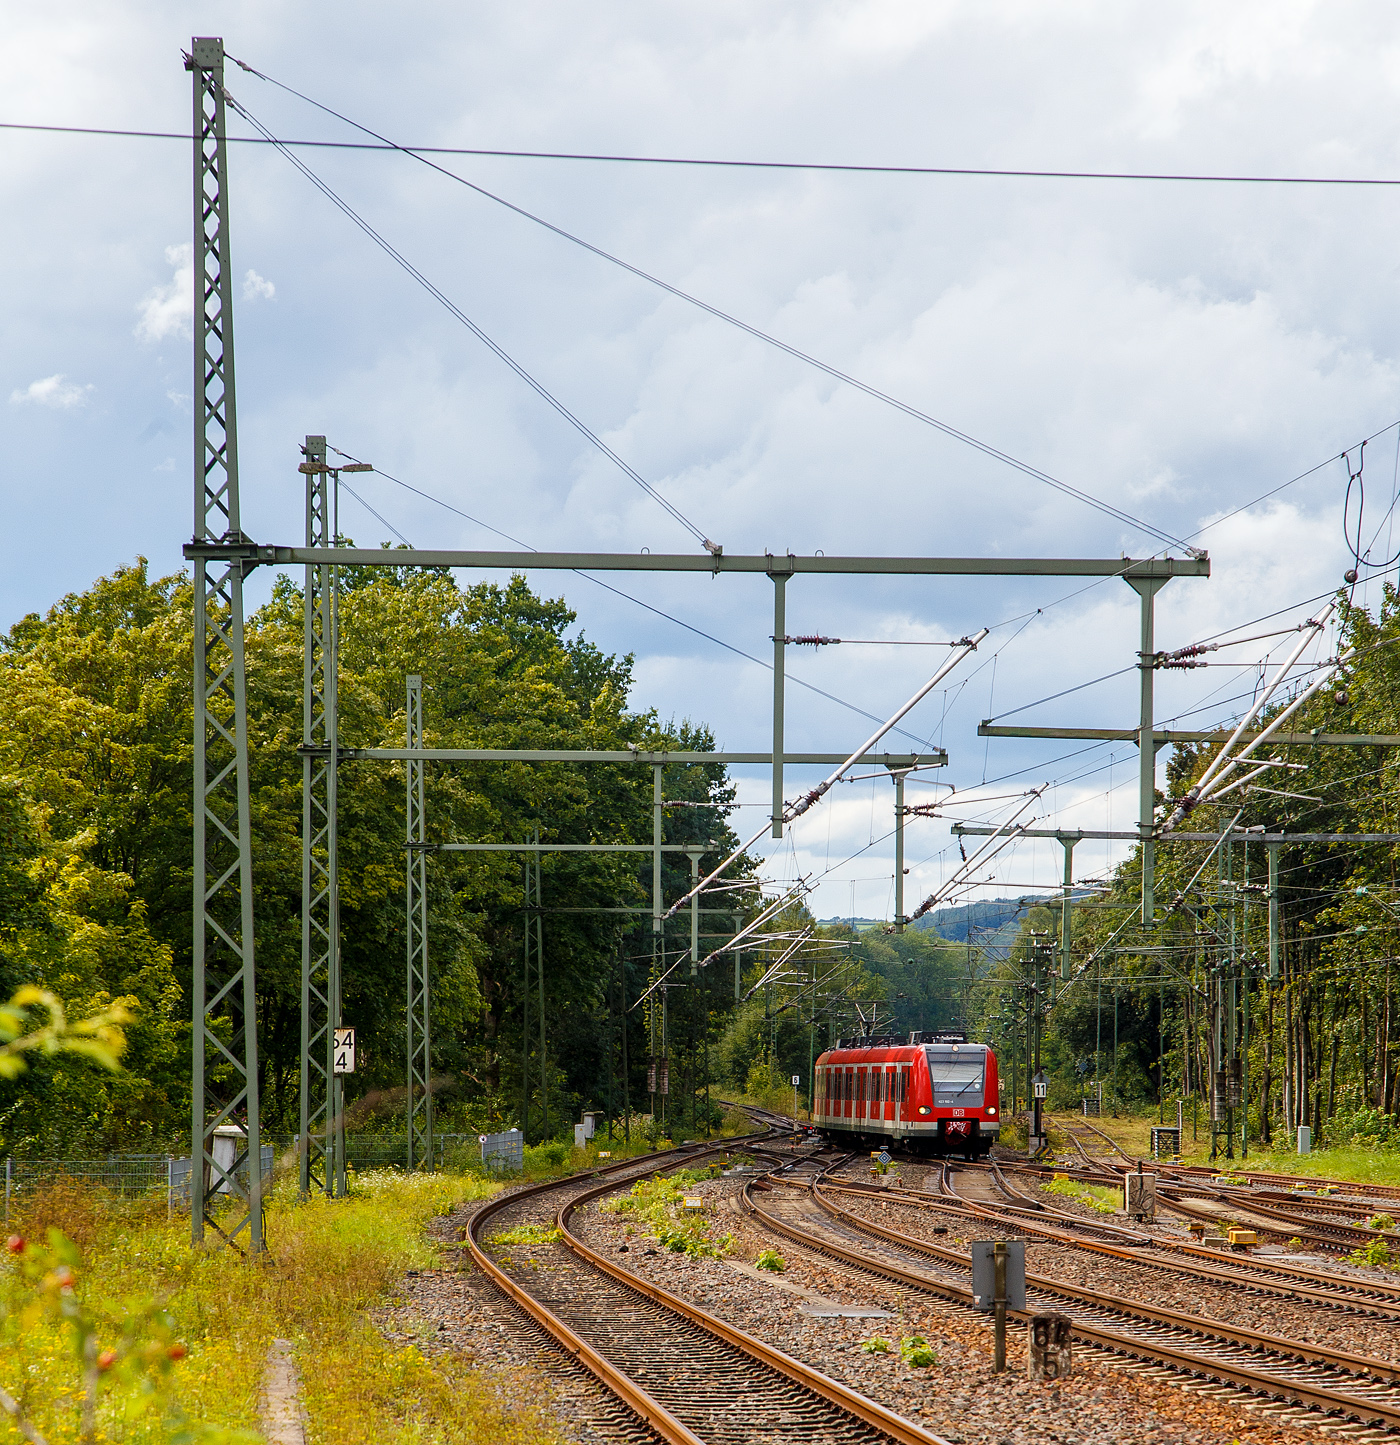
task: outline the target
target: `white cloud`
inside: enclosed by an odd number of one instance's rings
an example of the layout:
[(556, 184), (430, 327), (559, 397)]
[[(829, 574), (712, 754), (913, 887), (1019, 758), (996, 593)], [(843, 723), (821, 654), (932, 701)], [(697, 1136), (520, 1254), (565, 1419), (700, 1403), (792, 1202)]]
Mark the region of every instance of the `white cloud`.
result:
[(170, 283), (154, 287), (137, 306), (140, 315), (134, 334), (143, 342), (154, 342), (173, 336), (187, 339), (190, 335), (194, 301), (192, 247), (188, 244), (165, 247), (166, 260), (175, 269)]
[(15, 389), (10, 396), (10, 403), (19, 405), (32, 404), (58, 409), (69, 409), (85, 404), (93, 388), (91, 384), (83, 385), (67, 382), (64, 375), (60, 373), (32, 382), (26, 389)]
[(250, 268), (245, 275), (243, 283), (243, 298), (248, 301), (263, 300), (270, 300), (275, 297), (276, 289), (274, 284), (258, 274), (255, 270)]

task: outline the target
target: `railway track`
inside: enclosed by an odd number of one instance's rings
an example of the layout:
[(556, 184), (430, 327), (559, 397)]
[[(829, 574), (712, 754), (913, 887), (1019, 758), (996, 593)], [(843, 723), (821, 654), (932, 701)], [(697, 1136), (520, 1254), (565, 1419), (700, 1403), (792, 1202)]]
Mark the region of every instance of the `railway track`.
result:
[[(1163, 1176), (1181, 1183), (1206, 1182), (1223, 1173), (1241, 1175), (1249, 1179), (1251, 1186), (1262, 1191), (1274, 1190), (1284, 1202), (1295, 1205), (1302, 1201), (1291, 1189), (1315, 1189), (1326, 1184), (1342, 1189), (1349, 1195), (1393, 1204), (1400, 1210), (1400, 1187), (1263, 1171), (1250, 1170), (1243, 1161), (1231, 1160), (1205, 1165), (1155, 1163), (1154, 1168)], [(1047, 1120), (1066, 1133), (1090, 1166), (1109, 1169), (1119, 1173), (1137, 1164), (1136, 1158), (1125, 1151), (1106, 1133), (1087, 1121), (1072, 1116), (1051, 1118)], [(1090, 1154), (1081, 1147), (1081, 1135), (1090, 1133), (1109, 1145), (1122, 1161)], [(1354, 1204), (1346, 1212), (1368, 1209), (1364, 1205)], [(1032, 1165), (1033, 1169), (1046, 1170), (1048, 1165)], [(1302, 1200), (1317, 1196), (1302, 1195)]]
[[(680, 1149), (585, 1176), (535, 1186), (493, 1199), (473, 1216), (465, 1238), (475, 1263), (619, 1400), (651, 1436), (675, 1445), (809, 1445), (814, 1439), (841, 1445), (872, 1445), (893, 1440), (903, 1445), (945, 1445), (936, 1437), (813, 1368), (619, 1266), (590, 1248), (568, 1227), (575, 1211), (609, 1192), (662, 1169), (670, 1169), (728, 1149), (764, 1152), (778, 1166), (784, 1159), (762, 1139)], [(491, 1258), (487, 1223), (497, 1231), (533, 1227), (528, 1263)]]
[[(969, 1201), (955, 1193), (901, 1190), (896, 1193), (880, 1191), (873, 1197), (990, 1222), (1010, 1231), (1152, 1269), (1239, 1288), (1254, 1293), (1384, 1320), (1400, 1320), (1400, 1290), (1379, 1281), (1348, 1278), (1287, 1260), (1244, 1254), (1228, 1254), (1193, 1243), (1134, 1234), (1132, 1245), (1115, 1241), (1113, 1234), (1133, 1234), (1056, 1210), (1011, 1212), (991, 1204)], [(844, 1182), (828, 1175), (823, 1188), (871, 1197), (873, 1191), (858, 1181)], [(1004, 1173), (1000, 1166), (958, 1164), (945, 1166), (943, 1176), (991, 1168), (999, 1179)]]
[[(1288, 1176), (1262, 1176), (1262, 1184), (1222, 1185), (1212, 1182), (1219, 1174), (1198, 1166), (1164, 1166), (1158, 1163), (1158, 1198), (1169, 1210), (1213, 1224), (1220, 1216), (1216, 1211), (1193, 1204), (1193, 1200), (1206, 1200), (1227, 1210), (1248, 1211), (1255, 1226), (1282, 1239), (1297, 1238), (1321, 1248), (1336, 1251), (1364, 1248), (1373, 1241), (1385, 1238), (1385, 1232), (1348, 1221), (1372, 1215), (1376, 1211), (1361, 1203), (1295, 1195), (1270, 1186), (1297, 1181)], [(1107, 1174), (1111, 1183), (1139, 1163), (1104, 1132), (1086, 1120), (1055, 1121), (1067, 1133), (1086, 1169)], [(1105, 1143), (1121, 1157), (1121, 1161), (1089, 1153), (1083, 1140), (1090, 1135)], [(1400, 1190), (1369, 1196), (1393, 1202), (1400, 1211)]]
[[(1075, 1336), (1082, 1342), (1165, 1369), (1389, 1430), (1400, 1429), (1400, 1368), (1387, 1362), (1236, 1328), (1214, 1320), (1156, 1308), (1043, 1276), (1028, 1275), (1028, 1311), (1072, 1308)], [(836, 1204), (826, 1183), (814, 1175), (804, 1182), (773, 1180), (758, 1204), (752, 1182), (742, 1191), (747, 1207), (763, 1226), (818, 1255), (970, 1307), (969, 1258), (964, 1253), (916, 1239), (859, 1218)]]

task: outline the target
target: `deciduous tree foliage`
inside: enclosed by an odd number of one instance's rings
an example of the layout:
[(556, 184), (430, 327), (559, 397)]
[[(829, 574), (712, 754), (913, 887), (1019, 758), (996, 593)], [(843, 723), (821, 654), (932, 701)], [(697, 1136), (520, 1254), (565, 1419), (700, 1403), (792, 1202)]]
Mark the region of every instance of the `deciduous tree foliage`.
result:
[[(1211, 856), (1212, 844), (1162, 839), (1157, 848), (1158, 922), (1146, 931), (1133, 916), (1140, 888), (1141, 860), (1137, 851), (1114, 872), (1101, 906), (1074, 909), (1074, 979), (1058, 987), (1045, 1052), (1064, 1103), (1097, 1074), (1108, 1087), (1114, 1071), (1113, 1036), (1116, 1003), (1118, 1092), (1126, 1102), (1198, 1098), (1205, 1120), (1215, 1056), (1211, 1043), (1211, 981), (1233, 958), (1242, 984), (1237, 1030), (1246, 1070), (1250, 1139), (1263, 1142), (1304, 1124), (1329, 1141), (1400, 1141), (1400, 881), (1396, 874), (1397, 845), (1387, 842), (1287, 842), (1280, 851), (1280, 977), (1268, 981), (1268, 850), (1250, 831), (1400, 833), (1400, 748), (1293, 744), (1260, 752), (1289, 765), (1189, 817), (1190, 831), (1214, 832), (1233, 822), (1233, 839)], [(1291, 731), (1400, 736), (1400, 598), (1389, 583), (1375, 612), (1343, 603), (1335, 652), (1356, 651), (1341, 675), (1287, 724)], [(1167, 767), (1167, 808), (1184, 795), (1215, 754), (1214, 743), (1176, 747)], [(989, 1002), (983, 1025), (1007, 1050), (1017, 1048), (1021, 1025)], [(1002, 991), (1013, 994), (1026, 969), (1014, 962), (1003, 970)]]
[[(150, 579), (143, 559), (15, 625), (0, 645), (0, 988), (35, 982), (51, 988), (74, 1014), (126, 999), (135, 1013), (121, 1082), (46, 1062), (0, 1095), (0, 1149), (131, 1147), (178, 1141), (188, 1116), (191, 877), (191, 586), (184, 575)], [(571, 628), (575, 618), (562, 601), (537, 597), (521, 578), (461, 588), (440, 569), (342, 568), (340, 690), (342, 747), (403, 746), (406, 674), (423, 675), (426, 743), (435, 747), (713, 749), (708, 732), (630, 708), (631, 660), (606, 655)], [(285, 576), (247, 626), (247, 654), (259, 1020), (265, 1127), (284, 1133), (296, 1128), (300, 1026), (302, 592)], [(522, 855), (433, 853), (429, 866), (429, 941), (440, 1114), (469, 1128), (507, 1123), (520, 1113), (522, 1059), (539, 1094), (538, 1037), (521, 1038)], [(650, 869), (644, 855), (543, 855), (546, 1038), (552, 1122), (566, 1126), (580, 1103), (599, 1103), (621, 1039), (612, 1014), (644, 986), (650, 935), (632, 934), (634, 914), (555, 910), (647, 907)], [(345, 760), (340, 767), (340, 873), (345, 1018), (359, 1029), (356, 1120), (401, 1113), (404, 1070), (404, 781), (402, 765)], [(427, 805), (431, 841), (496, 841), (650, 841), (652, 769), (642, 766), (494, 763), (428, 766)], [(667, 814), (666, 841), (734, 843), (725, 820), (732, 794), (721, 765), (667, 768), (665, 796), (703, 804)], [(667, 862), (667, 898), (683, 891), (685, 865)], [(646, 1043), (632, 1014), (634, 1072), (644, 1070)]]

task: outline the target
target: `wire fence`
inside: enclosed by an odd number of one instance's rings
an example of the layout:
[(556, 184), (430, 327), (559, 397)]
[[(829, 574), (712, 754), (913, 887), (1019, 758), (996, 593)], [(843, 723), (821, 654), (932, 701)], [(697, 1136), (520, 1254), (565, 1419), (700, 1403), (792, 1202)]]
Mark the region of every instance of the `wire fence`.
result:
[[(7, 1156), (4, 1161), (4, 1224), (8, 1227), (12, 1211), (22, 1210), (25, 1198), (40, 1190), (66, 1180), (93, 1185), (125, 1199), (164, 1197), (168, 1213), (189, 1209), (191, 1159), (170, 1154), (114, 1154), (92, 1159), (41, 1159)], [(346, 1136), (346, 1162), (355, 1171), (407, 1168), (407, 1134), (394, 1135)], [(482, 1167), (484, 1153), (479, 1134), (435, 1133), (431, 1169)], [(295, 1139), (285, 1145), (263, 1144), (261, 1152), (264, 1178), (272, 1175), (279, 1150), (296, 1150)], [(518, 1154), (503, 1162), (505, 1168), (521, 1168)]]

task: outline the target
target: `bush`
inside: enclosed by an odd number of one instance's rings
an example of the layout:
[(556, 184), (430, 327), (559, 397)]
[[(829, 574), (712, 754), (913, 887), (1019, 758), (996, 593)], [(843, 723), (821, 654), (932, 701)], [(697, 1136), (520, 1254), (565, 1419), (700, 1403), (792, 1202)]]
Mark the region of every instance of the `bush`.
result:
[(1387, 1150), (1400, 1149), (1400, 1118), (1377, 1109), (1361, 1109), (1350, 1115), (1339, 1114), (1326, 1123), (1327, 1144)]
[(777, 1252), (771, 1249), (765, 1249), (759, 1253), (755, 1262), (757, 1268), (774, 1272), (785, 1272), (785, 1261)]
[(693, 1257), (718, 1257), (727, 1252), (733, 1238), (726, 1234), (717, 1239), (712, 1237), (709, 1224), (703, 1215), (684, 1217), (677, 1212), (685, 1186), (713, 1176), (710, 1170), (683, 1170), (670, 1177), (657, 1176), (636, 1182), (629, 1193), (605, 1202), (601, 1207), (608, 1212), (638, 1215), (661, 1245), (670, 1252), (684, 1253)]
[(791, 1116), (793, 1109), (794, 1091), (787, 1077), (781, 1074), (775, 1066), (767, 1062), (757, 1062), (749, 1070), (746, 1081), (745, 1096), (766, 1110)]

